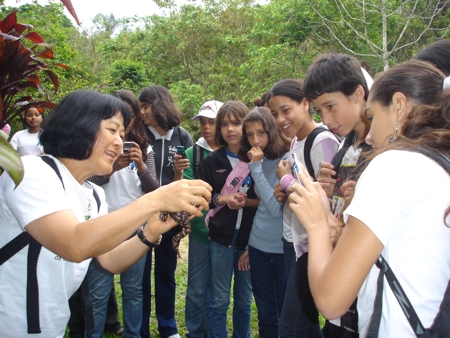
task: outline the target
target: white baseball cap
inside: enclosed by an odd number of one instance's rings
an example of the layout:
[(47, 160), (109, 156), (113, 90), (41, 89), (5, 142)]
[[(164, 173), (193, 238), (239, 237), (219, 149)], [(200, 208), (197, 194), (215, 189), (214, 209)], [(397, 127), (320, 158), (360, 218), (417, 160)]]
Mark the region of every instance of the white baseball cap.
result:
[(212, 100), (204, 103), (199, 110), (198, 114), (193, 117), (192, 120), (198, 120), (201, 116), (206, 117), (211, 119), (215, 119), (220, 108), (223, 104), (222, 102), (214, 100)]

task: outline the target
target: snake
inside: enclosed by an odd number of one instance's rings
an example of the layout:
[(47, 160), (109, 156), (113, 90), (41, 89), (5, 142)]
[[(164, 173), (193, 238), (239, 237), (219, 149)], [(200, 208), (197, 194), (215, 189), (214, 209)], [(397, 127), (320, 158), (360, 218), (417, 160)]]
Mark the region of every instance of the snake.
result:
[(170, 212), (162, 211), (159, 216), (161, 221), (166, 222), (169, 216), (175, 220), (181, 226), (182, 230), (174, 235), (172, 238), (172, 246), (180, 259), (181, 257), (179, 250), (180, 240), (187, 236), (191, 231), (191, 226), (189, 218), (190, 214), (186, 212)]

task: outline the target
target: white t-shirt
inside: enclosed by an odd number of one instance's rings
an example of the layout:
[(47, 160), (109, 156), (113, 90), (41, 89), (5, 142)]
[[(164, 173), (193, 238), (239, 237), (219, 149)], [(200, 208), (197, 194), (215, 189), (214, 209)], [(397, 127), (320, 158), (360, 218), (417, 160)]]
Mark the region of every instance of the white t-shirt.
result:
[[(324, 161), (330, 163), (337, 150), (339, 143), (335, 136), (331, 132), (325, 131), (317, 135), (312, 145), (310, 153), (310, 158), (315, 175), (316, 177), (320, 169), (320, 163)], [(293, 242), (292, 230), (294, 227), (300, 241), (306, 241), (307, 237), (306, 232), (299, 222), (294, 213), (290, 210), (289, 205), (286, 200), (283, 211), (283, 238), (289, 242)], [(296, 154), (300, 162), (306, 167), (304, 157), (304, 149), (306, 138), (302, 140), (298, 141), (296, 137), (294, 137), (289, 155), (289, 159), (292, 167), (292, 153)]]
[(15, 133), (10, 142), (11, 146), (19, 153), (19, 156), (32, 155), (39, 155), (43, 153), (43, 148), (40, 142), (39, 137), (40, 133), (31, 133), (26, 129)]
[[(440, 166), (424, 155), (407, 151), (393, 150), (377, 156), (370, 164), (359, 179), (351, 205), (344, 212), (345, 221), (350, 215), (364, 222), (384, 245), (382, 254), (399, 281), (425, 327), (430, 327), (437, 313), (450, 276), (450, 230), (443, 222), (444, 212), (450, 204), (450, 177)], [(415, 337), (413, 332), (398, 302), (385, 279), (384, 284), (382, 314), (379, 337)], [(362, 338), (366, 336), (372, 313), (379, 269), (374, 265), (358, 293), (359, 330)]]
[[(22, 232), (31, 221), (58, 211), (70, 209), (81, 223), (88, 218), (94, 218), (98, 216), (97, 207), (91, 185), (87, 183), (80, 185), (63, 165), (55, 159), (64, 182), (65, 190), (53, 169), (37, 156), (24, 156), (22, 160), (25, 170), (25, 174), (23, 180), (15, 190), (10, 176), (6, 174), (0, 175), (0, 248)], [(79, 287), (86, 274), (90, 259), (79, 264), (67, 261), (43, 247), (39, 255), (37, 271), (37, 277), (39, 289), (40, 325), (42, 333), (31, 335), (35, 337), (63, 337), (70, 314), (68, 300)], [(0, 266), (0, 338), (14, 338), (27, 336), (26, 302), (27, 260), (28, 246), (27, 246)], [(95, 187), (101, 201), (100, 214), (105, 214), (107, 209), (104, 193), (100, 187)]]
[[(133, 161), (129, 166), (118, 171), (114, 172), (115, 173), (109, 177), (109, 182), (102, 185), (108, 205), (108, 212), (112, 212), (121, 208), (133, 202), (144, 195), (144, 193), (141, 187), (141, 182), (139, 178), (137, 167)], [(148, 145), (147, 152), (149, 155), (153, 151), (151, 145)]]

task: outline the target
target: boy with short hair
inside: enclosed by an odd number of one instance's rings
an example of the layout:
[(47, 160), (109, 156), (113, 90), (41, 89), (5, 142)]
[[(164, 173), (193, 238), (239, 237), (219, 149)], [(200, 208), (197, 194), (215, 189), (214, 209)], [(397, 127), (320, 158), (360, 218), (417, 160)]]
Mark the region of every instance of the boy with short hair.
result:
[[(208, 230), (205, 223), (206, 210), (201, 218), (197, 217), (191, 220), (191, 232), (189, 236), (188, 269), (188, 278), (186, 298), (185, 317), (186, 326), (188, 331), (187, 337), (191, 338), (202, 337), (206, 337), (207, 333), (207, 317), (209, 304), (210, 276), (209, 247)], [(215, 100), (204, 102), (198, 113), (192, 120), (199, 120), (202, 137), (191, 147), (186, 150), (186, 158), (182, 160), (181, 155), (175, 155), (175, 179), (183, 177), (185, 179), (196, 179), (198, 174), (198, 168), (203, 159), (219, 147), (214, 141), (215, 131), (215, 119), (218, 112), (223, 103)]]
[[(339, 137), (345, 137), (340, 146), (338, 152), (333, 159), (333, 164), (323, 162), (318, 176), (318, 180), (332, 201), (332, 210), (335, 216), (340, 218), (346, 205), (345, 198), (350, 199), (356, 184), (353, 180), (355, 176), (355, 170), (361, 151), (366, 151), (371, 148), (365, 142), (365, 138), (370, 129), (370, 124), (365, 115), (366, 103), (369, 92), (368, 83), (371, 85), (373, 81), (368, 73), (362, 69), (359, 62), (353, 57), (343, 54), (323, 54), (317, 58), (309, 68), (307, 72), (303, 87), (304, 93), (313, 108), (321, 117), (324, 124)], [(358, 338), (358, 319), (355, 301), (346, 314), (335, 320), (327, 321), (322, 331), (325, 337), (334, 338)]]

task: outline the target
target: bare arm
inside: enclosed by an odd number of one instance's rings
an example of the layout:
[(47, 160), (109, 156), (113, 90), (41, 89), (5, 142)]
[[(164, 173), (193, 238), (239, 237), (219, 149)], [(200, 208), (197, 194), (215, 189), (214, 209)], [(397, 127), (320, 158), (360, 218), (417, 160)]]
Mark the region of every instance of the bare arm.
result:
[[(137, 236), (133, 236), (132, 238), (122, 243), (111, 251), (96, 257), (102, 267), (114, 274), (120, 273), (126, 270), (145, 255), (150, 248), (141, 241)], [(171, 228), (177, 225), (177, 224), (170, 216), (166, 222), (162, 222), (159, 218), (159, 213), (155, 213), (144, 228), (144, 234), (147, 240), (153, 243), (157, 243), (159, 239), (159, 235), (165, 233)]]
[[(79, 262), (91, 257), (96, 257), (109, 251), (127, 239), (131, 235), (154, 214), (162, 210), (175, 212), (186, 211), (197, 216), (202, 216), (202, 212), (193, 205), (198, 205), (207, 210), (210, 197), (210, 186), (201, 180), (183, 181), (170, 184), (160, 188), (151, 193), (147, 194), (123, 208), (106, 215), (80, 223), (71, 210), (62, 210), (39, 218), (29, 223), (26, 227), (31, 236), (44, 246), (67, 260)], [(149, 241), (155, 241), (161, 233), (167, 231), (169, 228), (159, 227), (153, 232), (149, 233)]]
[(308, 276), (312, 294), (319, 311), (328, 319), (336, 318), (345, 313), (355, 299), (359, 290), (373, 265), (383, 249), (383, 245), (371, 230), (364, 223), (350, 216), (334, 251), (330, 234), (330, 226), (328, 216), (324, 209), (321, 193), (325, 196), (319, 185), (313, 185), (309, 177), (299, 174), (304, 185), (296, 184), (290, 189), (294, 192), (290, 195), (290, 206), (308, 233), (309, 250), (308, 263)]

